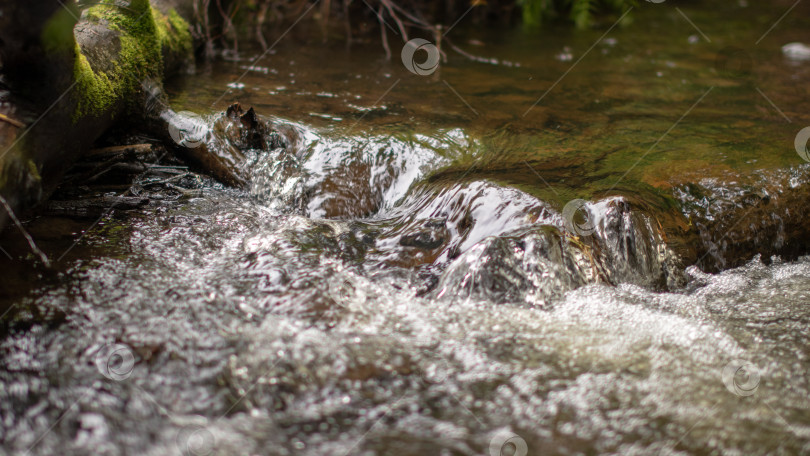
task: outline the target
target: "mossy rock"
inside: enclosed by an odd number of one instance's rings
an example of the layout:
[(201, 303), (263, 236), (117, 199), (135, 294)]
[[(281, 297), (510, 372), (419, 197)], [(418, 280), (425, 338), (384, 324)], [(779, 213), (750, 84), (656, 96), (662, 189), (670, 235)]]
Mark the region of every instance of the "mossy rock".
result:
[[(77, 33), (76, 58), (74, 69), (74, 77), (77, 84), (78, 104), (73, 118), (96, 115), (106, 112), (116, 103), (123, 102), (126, 109), (130, 111), (139, 109), (136, 93), (140, 92), (142, 85), (145, 81), (162, 81), (167, 70), (165, 60), (190, 61), (192, 57), (192, 41), (188, 24), (172, 9), (165, 15), (145, 0), (132, 0), (128, 8), (119, 6), (111, 1), (103, 2), (88, 9), (82, 14), (86, 25)], [(109, 45), (97, 46), (100, 35)]]
[[(24, 212), (47, 197), (76, 158), (114, 123), (129, 118), (146, 118), (145, 102), (148, 98), (143, 87), (149, 87), (150, 96), (161, 96), (159, 88), (166, 76), (193, 62), (193, 43), (188, 23), (164, 0), (157, 7), (147, 0), (102, 0), (82, 10), (73, 1), (29, 0), (8, 6), (0, 18), (0, 38), (3, 54), (5, 83), (10, 89), (3, 99), (5, 115), (14, 113), (28, 127), (17, 129), (7, 124), (0, 125), (0, 149), (5, 153), (0, 159), (0, 193), (17, 212)], [(0, 214), (0, 229), (8, 220), (5, 214)]]

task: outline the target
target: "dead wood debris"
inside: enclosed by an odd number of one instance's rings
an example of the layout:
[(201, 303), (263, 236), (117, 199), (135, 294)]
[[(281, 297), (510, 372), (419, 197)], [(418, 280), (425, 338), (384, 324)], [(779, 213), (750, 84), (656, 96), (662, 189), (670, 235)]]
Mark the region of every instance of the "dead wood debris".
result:
[(134, 144), (94, 149), (85, 154), (84, 158), (72, 167), (60, 188), (46, 206), (43, 213), (50, 215), (85, 218), (103, 216), (112, 210), (128, 211), (156, 205), (161, 205), (201, 195), (204, 177), (190, 171), (187, 166), (175, 163), (175, 158), (159, 151), (151, 144)]

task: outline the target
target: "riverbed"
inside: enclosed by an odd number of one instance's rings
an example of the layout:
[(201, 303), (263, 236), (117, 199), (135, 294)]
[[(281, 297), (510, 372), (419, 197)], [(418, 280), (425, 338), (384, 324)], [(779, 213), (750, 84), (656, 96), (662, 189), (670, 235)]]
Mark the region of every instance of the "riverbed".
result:
[[(444, 45), (449, 60), (428, 76), (410, 73), (400, 60), (401, 37), (391, 36), (393, 59), (372, 36), (347, 48), (339, 39), (311, 41), (311, 31), (293, 29), (268, 52), (244, 50), (237, 61), (221, 61), (168, 85), (172, 107), (213, 121), (233, 101), (252, 107), (284, 131), (290, 147), (250, 155), (250, 186), (236, 190), (203, 178), (194, 196), (133, 211), (113, 211), (99, 220), (41, 217), (26, 226), (55, 266), (46, 270), (11, 228), (0, 241), (13, 259), (5, 258), (0, 377), (0, 451), (8, 454), (303, 455), (810, 454), (810, 258), (785, 236), (756, 239), (755, 247), (778, 255), (724, 256), (735, 244), (707, 228), (702, 237), (674, 237), (677, 228), (718, 218), (748, 196), (806, 191), (808, 164), (793, 147), (797, 131), (810, 124), (807, 106), (810, 63), (786, 58), (780, 47), (806, 38), (808, 6), (801, 5), (777, 22), (788, 7), (731, 3), (710, 10), (646, 2), (631, 13), (632, 23), (579, 32), (565, 28), (487, 32), (463, 21), (446, 32), (449, 42), (477, 58), (466, 58)], [(564, 207), (581, 198), (590, 221), (572, 225)]]

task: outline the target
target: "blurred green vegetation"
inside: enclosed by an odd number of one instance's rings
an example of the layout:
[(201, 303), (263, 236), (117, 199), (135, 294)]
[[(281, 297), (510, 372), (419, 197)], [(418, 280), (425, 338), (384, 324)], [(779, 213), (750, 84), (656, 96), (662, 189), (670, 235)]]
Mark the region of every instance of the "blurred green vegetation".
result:
[(523, 22), (529, 25), (536, 26), (546, 22), (566, 19), (580, 28), (586, 28), (592, 25), (595, 16), (601, 14), (621, 14), (637, 4), (637, 0), (518, 0), (522, 13)]

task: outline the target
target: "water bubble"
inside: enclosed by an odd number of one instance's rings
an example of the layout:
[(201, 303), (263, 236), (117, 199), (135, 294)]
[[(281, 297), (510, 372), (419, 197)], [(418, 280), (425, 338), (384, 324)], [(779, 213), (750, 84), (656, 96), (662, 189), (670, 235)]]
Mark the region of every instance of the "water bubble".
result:
[(722, 374), (722, 380), (728, 390), (732, 393), (739, 396), (744, 397), (750, 396), (754, 394), (758, 388), (760, 381), (760, 373), (758, 367), (752, 363), (741, 359), (737, 359), (728, 363), (724, 368)]
[[(401, 58), (404, 65), (409, 71), (415, 74), (424, 76), (432, 74), (437, 70), (439, 65), (440, 53), (437, 47), (428, 41), (420, 38), (416, 38), (407, 42), (404, 46), (401, 52)], [(427, 54), (427, 59), (420, 63), (415, 61), (415, 53), (420, 50), (424, 50)]]
[(120, 381), (129, 378), (133, 370), (135, 362), (133, 353), (127, 345), (119, 344), (109, 344), (102, 347), (97, 354), (95, 360), (96, 367), (103, 376), (111, 380)]

